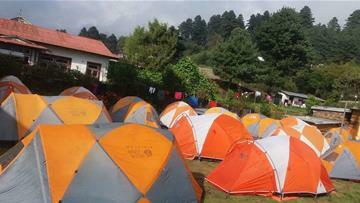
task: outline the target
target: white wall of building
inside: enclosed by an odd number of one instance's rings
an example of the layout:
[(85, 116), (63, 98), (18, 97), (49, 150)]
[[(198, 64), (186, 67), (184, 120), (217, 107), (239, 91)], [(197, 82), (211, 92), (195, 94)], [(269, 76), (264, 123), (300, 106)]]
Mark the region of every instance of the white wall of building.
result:
[(281, 92), (278, 92), (279, 95), (281, 95), (281, 104), (284, 104), (286, 100), (289, 100), (289, 97), (285, 94)]
[(81, 72), (85, 74), (87, 66), (87, 62), (99, 63), (101, 65), (100, 78), (99, 76), (100, 81), (106, 81), (107, 76), (107, 72), (109, 64), (109, 58), (102, 56), (84, 52), (68, 49), (54, 46), (46, 45), (42, 45), (46, 47), (50, 50), (49, 54), (65, 57), (70, 58), (72, 59), (71, 64), (71, 69), (75, 70), (79, 70)]

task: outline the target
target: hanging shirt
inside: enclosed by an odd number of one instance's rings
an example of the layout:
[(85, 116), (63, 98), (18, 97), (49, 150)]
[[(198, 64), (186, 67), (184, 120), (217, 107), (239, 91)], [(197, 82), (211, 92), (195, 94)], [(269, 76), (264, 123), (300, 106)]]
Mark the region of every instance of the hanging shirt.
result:
[(217, 106), (216, 101), (210, 100), (209, 105), (210, 108), (215, 107)]
[(149, 92), (150, 94), (154, 94), (156, 90), (156, 88), (150, 86), (149, 88)]
[(198, 106), (198, 102), (199, 104), (198, 99), (196, 96), (190, 96), (188, 100), (189, 105), (195, 108), (199, 107)]
[(179, 100), (183, 98), (183, 93), (181, 92), (175, 92), (175, 96), (174, 94), (175, 99)]

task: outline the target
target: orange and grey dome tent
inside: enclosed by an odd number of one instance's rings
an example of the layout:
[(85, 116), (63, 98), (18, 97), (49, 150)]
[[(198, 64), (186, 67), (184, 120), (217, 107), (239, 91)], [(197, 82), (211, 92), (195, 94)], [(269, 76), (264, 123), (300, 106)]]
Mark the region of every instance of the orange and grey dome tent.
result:
[(306, 193), (314, 195), (328, 193), (335, 189), (334, 188), (322, 163), (312, 149), (298, 139), (288, 136), (275, 136), (250, 142), (241, 142), (236, 144), (221, 163), (210, 173), (206, 179), (215, 186), (230, 194), (238, 194), (279, 195), (283, 196), (291, 194)]
[(5, 141), (16, 141), (21, 139), (30, 133), (40, 124), (83, 124), (106, 123), (110, 123), (111, 119), (105, 107), (101, 101), (84, 99), (68, 96), (41, 96), (34, 94), (18, 94), (12, 93), (4, 100), (0, 107), (0, 127), (1, 131), (0, 136), (0, 140)]
[(258, 139), (268, 137), (270, 136), (277, 130), (280, 125), (280, 121), (270, 118), (267, 117), (261, 114), (255, 113), (251, 113), (253, 114), (248, 114), (241, 118), (241, 120), (251, 134), (253, 135), (254, 139)]
[(31, 93), (31, 92), (21, 81), (21, 80), (14, 76), (9, 75), (11, 76), (6, 76), (0, 79), (0, 105), (4, 99), (5, 100), (11, 93), (32, 94)]
[(331, 128), (325, 135), (329, 140), (330, 146), (331, 146), (327, 153), (322, 156), (323, 163), (328, 172), (330, 177), (333, 178), (346, 179), (360, 181), (360, 142), (351, 140), (351, 136), (349, 131), (344, 128)]
[(206, 110), (204, 114), (217, 113), (222, 113), (230, 116), (237, 119), (240, 119), (238, 115), (235, 113), (231, 112), (228, 110), (222, 107), (211, 107), (213, 108), (208, 108), (210, 109)]
[(223, 159), (230, 148), (236, 141), (243, 140), (252, 140), (252, 137), (240, 121), (230, 116), (223, 114), (206, 114), (208, 115), (192, 116), (185, 116), (178, 120), (169, 131), (173, 132), (182, 153), (185, 158), (192, 159), (196, 157), (216, 159)]
[(179, 119), (183, 116), (187, 115), (188, 116), (196, 116), (198, 115), (194, 109), (188, 104), (182, 101), (178, 101), (170, 104), (167, 106), (166, 107), (160, 115), (160, 120), (162, 123), (163, 124), (169, 128)]
[(76, 87), (73, 87), (66, 89), (60, 93), (60, 96), (72, 96), (80, 98), (94, 100), (98, 100), (98, 98), (89, 90), (83, 87), (79, 86), (74, 86)]
[(242, 123), (246, 126), (249, 126), (255, 124), (261, 120), (262, 119), (266, 118), (266, 116), (258, 113), (249, 113), (251, 114), (247, 114), (241, 118)]
[(127, 96), (119, 100), (111, 109), (111, 116), (113, 121), (116, 122), (137, 123), (159, 128), (160, 126), (160, 121), (157, 113), (155, 109), (151, 105), (140, 98), (138, 97), (131, 96)]
[(173, 137), (168, 131), (153, 128), (137, 124), (128, 124), (120, 125), (109, 124), (92, 126), (78, 125), (42, 125), (7, 152), (0, 159), (0, 202), (26, 202), (43, 203), (91, 202), (107, 203), (120, 202), (138, 203), (151, 202), (198, 202), (201, 197), (201, 189), (192, 176), (178, 150)]
[(338, 145), (333, 149), (327, 153), (323, 155), (322, 160), (323, 158), (323, 164), (327, 170), (331, 178), (354, 180), (359, 181), (360, 179), (360, 142), (354, 141), (347, 141)]
[(332, 128), (326, 132), (324, 136), (326, 137), (330, 146), (330, 148), (334, 148), (341, 144), (342, 144), (350, 140), (352, 140), (352, 136), (349, 130), (344, 127), (338, 127), (336, 128)]
[(310, 125), (299, 119), (295, 117), (287, 117), (280, 120), (281, 126), (281, 127), (276, 130), (273, 135), (283, 135), (283, 134), (294, 137), (298, 138), (312, 148), (318, 156), (320, 156), (330, 149), (330, 145), (328, 143), (327, 139), (325, 138), (317, 127)]

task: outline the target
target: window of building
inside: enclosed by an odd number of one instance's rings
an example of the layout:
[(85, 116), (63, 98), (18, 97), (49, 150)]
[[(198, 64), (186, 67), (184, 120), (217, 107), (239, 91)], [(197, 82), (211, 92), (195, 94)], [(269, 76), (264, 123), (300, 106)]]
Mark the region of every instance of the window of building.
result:
[(97, 63), (89, 62), (87, 62), (87, 65), (86, 74), (91, 76), (97, 79), (101, 78), (100, 77), (101, 64)]
[(47, 54), (41, 54), (39, 57), (39, 63), (42, 65), (55, 64), (61, 67), (69, 69), (71, 68), (71, 65), (72, 59), (70, 58), (59, 56)]
[(18, 62), (22, 62), (25, 64), (29, 64), (29, 61), (31, 53), (30, 49), (25, 47), (20, 46), (11, 44), (3, 43), (0, 42), (0, 53), (3, 54), (9, 55), (15, 58)]

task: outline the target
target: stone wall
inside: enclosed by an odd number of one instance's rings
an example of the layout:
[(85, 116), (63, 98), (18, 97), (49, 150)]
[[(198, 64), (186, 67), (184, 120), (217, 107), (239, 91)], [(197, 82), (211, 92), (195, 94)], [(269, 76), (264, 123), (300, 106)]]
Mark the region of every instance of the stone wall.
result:
[[(313, 110), (313, 116), (316, 117), (328, 119), (339, 121), (341, 122), (343, 118), (343, 112), (327, 111), (317, 110)], [(351, 115), (350, 113), (346, 113), (345, 116), (345, 123), (347, 123), (347, 125), (350, 121)]]

